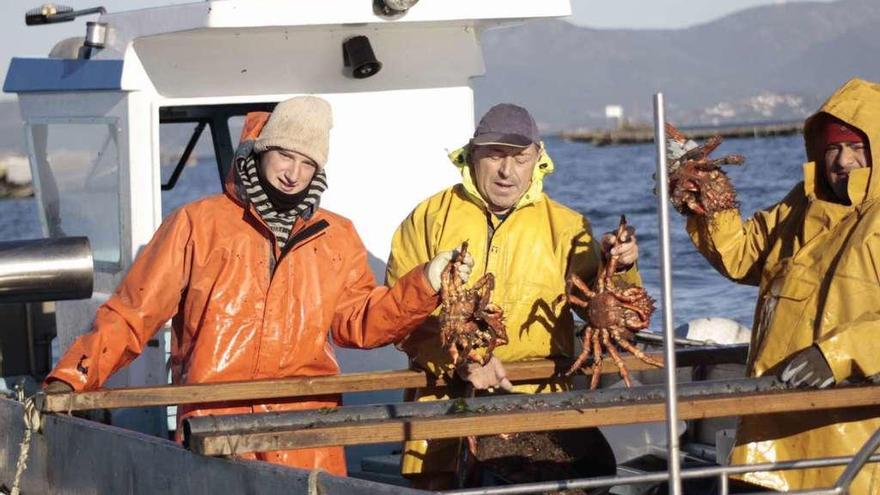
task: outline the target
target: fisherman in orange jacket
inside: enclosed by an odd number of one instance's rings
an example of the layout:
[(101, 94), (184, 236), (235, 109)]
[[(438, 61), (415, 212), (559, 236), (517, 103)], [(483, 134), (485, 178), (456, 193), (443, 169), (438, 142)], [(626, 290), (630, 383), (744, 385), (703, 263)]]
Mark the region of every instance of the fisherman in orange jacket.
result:
[[(357, 348), (373, 348), (396, 342), (418, 327), (437, 306), (440, 274), (453, 254), (448, 251), (411, 270), (392, 288), (377, 285), (367, 263), (367, 251), (350, 221), (318, 207), (320, 198), (328, 183), (323, 169), (327, 159), (332, 118), (329, 103), (317, 97), (297, 97), (280, 103), (272, 114), (249, 114), (224, 192), (189, 204), (169, 215), (145, 247), (112, 297), (98, 309), (93, 329), (72, 344), (47, 379), (47, 392), (92, 390), (101, 387), (112, 374), (138, 357), (146, 343), (168, 319), (172, 319), (172, 380), (175, 385), (339, 374), (339, 369), (328, 336), (328, 328), (336, 345)], [(265, 402), (181, 406), (178, 417), (287, 411), (339, 406), (341, 398), (324, 396)], [(336, 475), (346, 475), (343, 448), (331, 447), (257, 453), (241, 457), (308, 469), (320, 468)]]

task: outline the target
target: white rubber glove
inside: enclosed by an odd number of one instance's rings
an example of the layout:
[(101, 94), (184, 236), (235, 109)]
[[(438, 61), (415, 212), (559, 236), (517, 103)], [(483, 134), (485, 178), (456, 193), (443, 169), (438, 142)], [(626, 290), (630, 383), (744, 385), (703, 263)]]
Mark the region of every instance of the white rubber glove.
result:
[[(437, 254), (426, 266), (426, 275), (432, 287), (435, 291), (439, 291), (441, 287), (441, 276), (448, 263), (458, 254), (459, 250), (457, 249), (452, 251), (444, 251)], [(458, 270), (458, 275), (465, 284), (470, 276), (474, 262), (473, 258), (469, 252), (466, 253), (462, 264)]]
[(462, 379), (471, 383), (475, 389), (493, 391), (494, 387), (499, 387), (508, 392), (513, 391), (513, 386), (506, 376), (506, 372), (500, 360), (493, 356), (484, 366), (477, 363), (471, 362), (461, 365), (456, 368), (456, 372)]

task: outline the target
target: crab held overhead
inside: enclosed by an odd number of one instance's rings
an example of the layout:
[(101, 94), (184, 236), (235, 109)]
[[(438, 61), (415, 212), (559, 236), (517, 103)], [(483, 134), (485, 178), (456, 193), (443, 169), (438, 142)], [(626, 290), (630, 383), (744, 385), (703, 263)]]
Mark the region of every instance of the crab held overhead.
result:
[[(469, 361), (484, 364), (489, 361), (496, 347), (508, 343), (504, 320), (503, 310), (489, 301), (494, 287), (494, 275), (490, 273), (485, 274), (470, 288), (466, 287), (457, 272), (464, 261), (467, 251), (467, 242), (463, 242), (460, 250), (444, 270), (441, 276), (441, 302), (440, 325), (442, 343), (456, 367)], [(482, 348), (486, 349), (482, 357), (477, 350)]]
[(709, 159), (709, 155), (722, 143), (721, 136), (712, 136), (701, 145), (687, 139), (674, 125), (666, 123), (667, 149), (669, 164), (669, 172), (668, 177), (671, 203), (680, 214), (710, 215), (716, 212), (737, 207), (736, 192), (726, 173), (719, 167), (723, 165), (738, 165), (744, 163), (745, 159), (742, 155), (729, 155), (716, 159)]
[[(654, 301), (644, 288), (613, 279), (618, 263), (617, 256), (611, 256), (604, 270), (597, 279), (595, 290), (591, 290), (583, 281), (574, 274), (570, 275), (567, 284), (567, 299), (573, 304), (587, 309), (587, 321), (582, 334), (583, 351), (565, 374), (569, 376), (584, 367), (588, 359), (593, 355), (591, 389), (598, 387), (603, 357), (603, 349), (607, 351), (618, 368), (627, 387), (631, 386), (631, 379), (617, 348), (619, 346), (628, 351), (644, 362), (660, 368), (663, 364), (647, 356), (632, 343), (635, 332), (648, 328), (651, 316), (655, 310)], [(621, 216), (620, 224), (616, 234), (618, 242), (626, 242), (626, 216)], [(583, 293), (585, 299), (575, 295), (573, 291), (574, 286)]]

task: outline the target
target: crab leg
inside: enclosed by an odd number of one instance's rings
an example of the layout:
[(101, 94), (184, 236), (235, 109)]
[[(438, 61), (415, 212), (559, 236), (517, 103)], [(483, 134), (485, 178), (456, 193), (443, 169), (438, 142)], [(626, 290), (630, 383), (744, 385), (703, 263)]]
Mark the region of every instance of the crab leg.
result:
[(448, 348), (448, 352), (453, 363), (457, 364), (459, 361), (459, 357), (460, 357), (456, 342), (453, 342)]
[[(649, 327), (649, 320), (646, 318), (639, 319), (633, 318), (627, 318), (624, 322), (627, 328), (631, 330), (638, 331)], [(621, 329), (621, 331), (627, 331), (625, 330)]]
[(568, 295), (567, 297), (569, 302), (578, 306), (584, 307), (585, 308), (589, 306), (589, 301), (581, 299), (576, 296), (572, 295)]
[(631, 387), (632, 383), (627, 369), (623, 361), (617, 351), (616, 346), (612, 343), (607, 331), (603, 331), (603, 342), (605, 346), (619, 370), (620, 374), (624, 381), (627, 387)]
[(716, 168), (721, 165), (740, 165), (745, 162), (745, 158), (743, 155), (735, 154), (733, 155), (728, 155), (721, 158), (715, 159), (708, 162), (708, 163), (712, 168)]
[(601, 375), (602, 355), (602, 351), (599, 337), (601, 332), (606, 332), (605, 328), (595, 331), (592, 337), (593, 347), (593, 363), (592, 370), (593, 376), (592, 376), (590, 389), (595, 390), (598, 386)]
[(614, 334), (611, 335), (617, 343), (626, 350), (633, 354), (639, 359), (644, 362), (652, 365), (656, 367), (663, 367), (662, 363), (644, 354), (644, 352), (625, 340)]
[[(571, 289), (571, 285), (573, 285), (579, 289), (586, 297), (591, 298), (595, 297), (596, 293), (589, 289), (586, 283), (581, 280), (577, 275), (571, 274), (568, 279), (568, 284), (567, 291), (570, 295), (572, 293)], [(571, 295), (568, 297), (572, 297)]]
[(441, 300), (445, 308), (450, 303), (451, 295), (455, 289), (454, 284), (454, 278), (453, 271), (456, 270), (455, 262), (453, 261), (448, 263), (441, 273)]
[(588, 326), (584, 328), (583, 349), (581, 353), (565, 374), (567, 376), (571, 376), (575, 371), (579, 370), (590, 357), (593, 332), (594, 334), (594, 329)]
[(634, 297), (628, 297), (624, 294), (620, 294), (611, 292), (612, 296), (620, 302), (621, 307), (628, 309), (638, 314), (641, 319), (648, 319), (644, 311), (637, 307), (631, 304), (637, 301), (638, 299)]

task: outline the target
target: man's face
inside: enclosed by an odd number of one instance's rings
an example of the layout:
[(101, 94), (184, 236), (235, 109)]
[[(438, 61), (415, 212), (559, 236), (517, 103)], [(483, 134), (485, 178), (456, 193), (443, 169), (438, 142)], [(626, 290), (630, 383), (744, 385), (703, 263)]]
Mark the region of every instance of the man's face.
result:
[(480, 145), (472, 147), (471, 162), (474, 166), (475, 178), (478, 189), (487, 203), (491, 212), (497, 214), (505, 214), (516, 204), (531, 184), (531, 180), (534, 168), (540, 156), (540, 151), (537, 145), (533, 144), (525, 148), (500, 145)]
[(270, 149), (262, 153), (260, 161), (266, 178), (272, 186), (286, 194), (295, 194), (304, 190), (310, 183), (317, 169), (317, 165), (311, 158), (291, 150)]
[(826, 180), (837, 198), (845, 201), (849, 199), (847, 189), (849, 174), (856, 169), (871, 166), (870, 157), (865, 145), (861, 142), (840, 142), (838, 143), (829, 143), (824, 150), (824, 168)]

